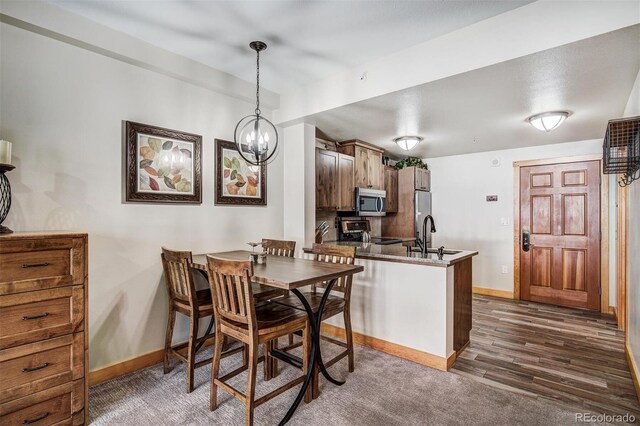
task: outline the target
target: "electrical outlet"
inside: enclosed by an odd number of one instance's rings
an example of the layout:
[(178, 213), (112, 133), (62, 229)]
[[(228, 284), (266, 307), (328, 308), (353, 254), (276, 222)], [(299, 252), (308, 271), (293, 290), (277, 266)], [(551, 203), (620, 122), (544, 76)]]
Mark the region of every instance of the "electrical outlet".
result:
[(506, 265), (502, 265), (502, 272), (503, 274), (507, 274), (508, 272), (508, 266)]
[(486, 201), (489, 202), (494, 202), (498, 201), (498, 196), (496, 195), (487, 195), (486, 197)]
[(509, 218), (505, 217), (502, 217), (500, 221), (502, 226), (509, 226)]

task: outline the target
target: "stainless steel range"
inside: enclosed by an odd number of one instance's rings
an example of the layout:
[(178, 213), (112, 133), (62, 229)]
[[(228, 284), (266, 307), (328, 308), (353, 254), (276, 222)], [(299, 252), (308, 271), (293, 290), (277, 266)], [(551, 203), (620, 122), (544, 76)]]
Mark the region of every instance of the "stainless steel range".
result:
[[(359, 217), (357, 218), (338, 218), (338, 240), (341, 241), (361, 242), (366, 239), (365, 234), (371, 231), (369, 220)], [(402, 243), (402, 240), (389, 237), (370, 237), (370, 242), (374, 244), (384, 245), (397, 244)]]

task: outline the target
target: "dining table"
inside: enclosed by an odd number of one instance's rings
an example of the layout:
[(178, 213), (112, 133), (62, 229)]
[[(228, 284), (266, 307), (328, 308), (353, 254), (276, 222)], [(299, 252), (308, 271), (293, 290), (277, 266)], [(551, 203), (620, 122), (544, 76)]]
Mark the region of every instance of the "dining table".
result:
[[(310, 364), (305, 376), (302, 387), (279, 425), (284, 425), (289, 421), (301, 402), (312, 380), (314, 370), (319, 370), (326, 379), (336, 385), (341, 386), (344, 382), (331, 377), (323, 362), (320, 345), (320, 335), (322, 316), (327, 299), (335, 283), (340, 279), (363, 271), (364, 267), (360, 265), (322, 262), (309, 259), (268, 255), (265, 263), (254, 263), (252, 282), (277, 289), (289, 291), (299, 298), (305, 309), (309, 322), (311, 334)], [(231, 251), (193, 255), (191, 267), (207, 277), (207, 255), (229, 260), (249, 260), (252, 252), (243, 250)], [(323, 282), (327, 283), (326, 287), (316, 311), (312, 309), (307, 300), (299, 290)], [(293, 357), (277, 349), (271, 352), (273, 356), (298, 367), (302, 365)], [(213, 316), (206, 333), (210, 333), (214, 321)]]

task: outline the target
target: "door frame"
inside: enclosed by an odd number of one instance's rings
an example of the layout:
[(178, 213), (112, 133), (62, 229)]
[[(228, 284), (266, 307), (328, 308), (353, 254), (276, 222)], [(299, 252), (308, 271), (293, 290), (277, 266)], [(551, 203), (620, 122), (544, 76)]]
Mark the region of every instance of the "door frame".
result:
[[(514, 230), (514, 283), (513, 296), (514, 300), (520, 300), (520, 188), (520, 167), (591, 161), (598, 161), (602, 171), (602, 154), (589, 154), (585, 155), (532, 160), (514, 161), (514, 218), (513, 222)], [(600, 172), (600, 229), (601, 233), (600, 248), (601, 271), (600, 286), (600, 312), (609, 314), (609, 202), (609, 178)]]
[(617, 203), (617, 237), (616, 257), (617, 263), (616, 267), (617, 271), (616, 275), (617, 279), (617, 305), (616, 312), (617, 322), (619, 330), (625, 331), (625, 339), (627, 339), (627, 288), (627, 269), (628, 265), (627, 248), (628, 224), (628, 211), (627, 202), (628, 186), (623, 187), (618, 187), (616, 203)]

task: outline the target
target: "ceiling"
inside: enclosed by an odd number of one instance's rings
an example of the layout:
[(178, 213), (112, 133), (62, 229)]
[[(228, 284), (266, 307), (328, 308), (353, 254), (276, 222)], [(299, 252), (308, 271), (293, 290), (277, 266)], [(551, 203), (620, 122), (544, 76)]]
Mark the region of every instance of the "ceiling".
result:
[(261, 56), (261, 85), (278, 93), (284, 93), (352, 67), (420, 43), (532, 2), (528, 0), (392, 1), (377, 0), (361, 1), (303, 1), (297, 0), (275, 1), (174, 1), (140, 0), (136, 1), (90, 0), (49, 0), (54, 4), (106, 26), (249, 81), (255, 81), (255, 53), (248, 48), (249, 41), (258, 40), (266, 41), (270, 48)]
[[(608, 120), (622, 115), (640, 66), (640, 24), (617, 31), (429, 83), (334, 109), (312, 116), (318, 128), (332, 138), (339, 140), (358, 138), (382, 147), (393, 155), (400, 156), (410, 155), (424, 158), (564, 142), (603, 138)], [(529, 115), (552, 110), (567, 110), (572, 114), (561, 127), (549, 133), (537, 131), (525, 120)], [(403, 151), (392, 142), (392, 138), (405, 135), (419, 135), (426, 139), (411, 151)]]

